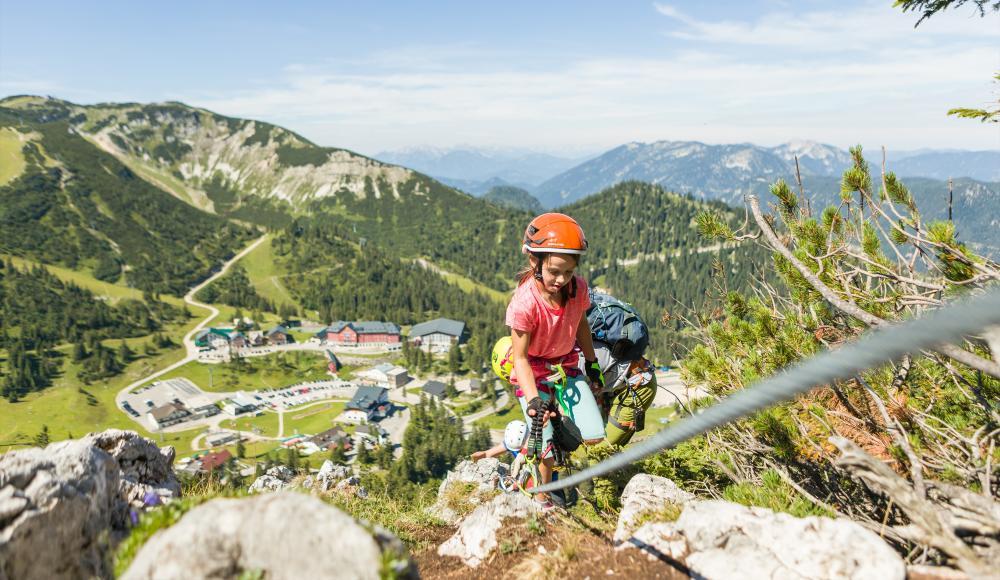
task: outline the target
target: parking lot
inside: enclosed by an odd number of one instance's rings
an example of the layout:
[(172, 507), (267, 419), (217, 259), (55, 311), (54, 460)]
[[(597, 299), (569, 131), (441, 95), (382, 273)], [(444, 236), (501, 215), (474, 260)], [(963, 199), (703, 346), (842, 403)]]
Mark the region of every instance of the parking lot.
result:
[(180, 403), (189, 409), (193, 409), (207, 405), (226, 398), (226, 394), (204, 392), (188, 379), (182, 378), (175, 378), (162, 381), (156, 381), (136, 391), (125, 396), (121, 406), (124, 411), (137, 420), (145, 420), (145, 415), (152, 409), (170, 403)]
[(324, 399), (337, 398), (352, 398), (357, 387), (355, 384), (339, 380), (330, 380), (328, 381), (317, 381), (301, 383), (280, 389), (258, 391), (253, 396), (264, 405), (272, 409), (288, 409)]

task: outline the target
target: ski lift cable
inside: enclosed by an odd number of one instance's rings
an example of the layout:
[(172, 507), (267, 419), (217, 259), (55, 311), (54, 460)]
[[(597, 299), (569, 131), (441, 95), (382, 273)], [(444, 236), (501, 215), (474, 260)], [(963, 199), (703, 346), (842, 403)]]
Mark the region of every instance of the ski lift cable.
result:
[(623, 468), (658, 451), (671, 448), (689, 439), (836, 380), (848, 379), (867, 369), (881, 365), (907, 354), (961, 340), (965, 336), (993, 325), (1000, 324), (1000, 289), (995, 288), (991, 292), (938, 309), (920, 318), (897, 324), (866, 334), (858, 340), (833, 351), (827, 351), (727, 397), (721, 401), (606, 459), (595, 465), (556, 481), (531, 489), (535, 493), (545, 493), (578, 485), (588, 480)]

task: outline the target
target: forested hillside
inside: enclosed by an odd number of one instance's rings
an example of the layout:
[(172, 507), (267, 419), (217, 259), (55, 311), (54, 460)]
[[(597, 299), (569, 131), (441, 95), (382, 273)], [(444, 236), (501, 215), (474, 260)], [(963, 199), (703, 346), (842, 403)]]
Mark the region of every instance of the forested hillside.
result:
[[(273, 242), (273, 251), (278, 263), (293, 275), (285, 279), (290, 291), (304, 307), (318, 311), (321, 320), (386, 320), (405, 326), (440, 316), (463, 320), (472, 334), (465, 354), (472, 368), (485, 365), (494, 342), (504, 333), (503, 316), (505, 304), (480, 291), (467, 292), (448, 282), (432, 270), (411, 261), (404, 261), (366, 241), (362, 242), (347, 226), (319, 217), (299, 219), (278, 233)], [(520, 255), (515, 244), (504, 247), (510, 254)]]
[(0, 395), (12, 401), (47, 387), (60, 371), (65, 354), (54, 349), (58, 344), (73, 342), (72, 359), (84, 365), (84, 376), (94, 377), (110, 374), (119, 369), (122, 362), (119, 355), (100, 345), (100, 339), (144, 336), (161, 330), (166, 323), (184, 318), (183, 311), (147, 295), (144, 300), (126, 299), (112, 305), (97, 299), (91, 292), (73, 284), (63, 282), (41, 267), (19, 268), (8, 260), (0, 263), (0, 347), (6, 351), (5, 364), (0, 365)]
[(698, 232), (697, 215), (708, 210), (717, 213), (734, 225), (743, 219), (742, 213), (720, 202), (704, 202), (665, 191), (662, 187), (640, 182), (625, 182), (561, 209), (579, 220), (587, 235), (590, 246), (582, 267), (592, 280), (622, 299), (635, 305), (652, 330), (650, 355), (665, 363), (681, 356), (691, 341), (682, 334), (686, 317), (691, 317), (722, 296), (726, 290), (748, 290), (768, 259), (768, 253), (757, 246), (745, 243), (724, 244), (703, 238)]
[(145, 290), (180, 294), (251, 238), (250, 230), (197, 210), (145, 181), (120, 162), (89, 143), (73, 130), (68, 109), (54, 108), (43, 113), (0, 107), (0, 126), (17, 132), (23, 143), (24, 168), (21, 174), (0, 188), (0, 225), (5, 233), (0, 242), (0, 252), (28, 257), (40, 261), (90, 271), (100, 280), (117, 281), (123, 278), (127, 284)]
[(543, 209), (539, 201), (530, 194), (527, 190), (513, 186), (493, 186), (483, 195), (483, 199), (499, 206), (520, 209), (535, 214), (542, 213)]

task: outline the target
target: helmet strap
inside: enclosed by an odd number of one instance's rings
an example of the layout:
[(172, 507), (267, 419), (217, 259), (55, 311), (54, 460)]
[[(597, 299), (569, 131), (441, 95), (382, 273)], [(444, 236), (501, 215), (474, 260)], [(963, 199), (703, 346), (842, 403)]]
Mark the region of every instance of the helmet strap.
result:
[(533, 276), (535, 280), (542, 281), (543, 277), (542, 271), (543, 267), (544, 255), (532, 254), (536, 260), (536, 264), (534, 270)]

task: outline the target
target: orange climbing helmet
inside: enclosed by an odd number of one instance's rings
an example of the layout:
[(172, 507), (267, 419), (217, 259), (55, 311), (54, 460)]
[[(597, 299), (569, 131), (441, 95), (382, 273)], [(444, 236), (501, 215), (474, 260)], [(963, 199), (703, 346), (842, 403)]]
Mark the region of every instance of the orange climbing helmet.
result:
[(573, 218), (561, 213), (547, 213), (535, 217), (529, 224), (525, 231), (522, 249), (524, 253), (532, 252), (547, 253), (582, 254), (587, 250), (587, 243), (583, 230)]

